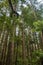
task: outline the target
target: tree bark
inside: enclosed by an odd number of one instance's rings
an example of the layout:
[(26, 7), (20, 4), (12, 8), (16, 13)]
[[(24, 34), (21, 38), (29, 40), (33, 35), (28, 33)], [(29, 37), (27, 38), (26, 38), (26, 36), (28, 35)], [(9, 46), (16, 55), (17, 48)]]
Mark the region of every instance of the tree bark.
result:
[(22, 53), (23, 65), (26, 65), (26, 52), (25, 49), (26, 51), (25, 46), (25, 38), (24, 29), (24, 25), (22, 25)]

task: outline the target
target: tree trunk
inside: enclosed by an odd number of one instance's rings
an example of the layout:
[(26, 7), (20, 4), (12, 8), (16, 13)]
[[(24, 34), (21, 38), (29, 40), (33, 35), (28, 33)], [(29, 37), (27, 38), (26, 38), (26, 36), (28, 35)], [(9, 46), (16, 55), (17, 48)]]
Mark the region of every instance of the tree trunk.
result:
[(41, 48), (43, 51), (43, 29), (42, 32), (42, 37), (41, 35), (42, 39)]
[(24, 29), (24, 25), (22, 25), (22, 53), (23, 65), (26, 65), (26, 56), (25, 45), (25, 40)]
[(5, 37), (3, 41), (2, 52), (1, 58), (2, 62), (2, 65), (6, 64), (5, 63), (5, 59), (6, 53), (7, 42), (8, 32), (6, 31)]

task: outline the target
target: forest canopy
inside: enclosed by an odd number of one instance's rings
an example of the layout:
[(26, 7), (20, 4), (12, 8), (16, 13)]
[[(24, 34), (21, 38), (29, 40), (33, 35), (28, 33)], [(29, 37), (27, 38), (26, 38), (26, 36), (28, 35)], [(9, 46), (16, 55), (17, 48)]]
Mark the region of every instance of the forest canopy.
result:
[(41, 0), (0, 0), (0, 65), (43, 65), (43, 1)]

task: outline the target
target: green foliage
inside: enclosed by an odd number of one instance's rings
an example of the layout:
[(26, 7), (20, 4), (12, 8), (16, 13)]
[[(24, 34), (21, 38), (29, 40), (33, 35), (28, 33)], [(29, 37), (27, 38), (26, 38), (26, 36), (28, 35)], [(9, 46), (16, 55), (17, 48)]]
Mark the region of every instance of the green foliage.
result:
[(34, 61), (36, 63), (40, 61), (40, 58), (43, 58), (43, 51), (41, 50), (37, 50), (33, 52), (33, 56), (32, 61), (34, 65)]
[(29, 5), (28, 6), (22, 9), (22, 14), (24, 22), (25, 23), (27, 23), (25, 24), (31, 27), (33, 27), (33, 23), (35, 20), (35, 18), (34, 13)]
[(43, 57), (43, 51), (41, 50), (36, 50), (34, 53), (33, 51), (33, 55), (35, 55), (39, 57)]
[(43, 30), (43, 21), (39, 21), (41, 20), (34, 22), (33, 24), (36, 30), (39, 31)]
[(25, 0), (20, 0), (23, 2), (25, 2)]

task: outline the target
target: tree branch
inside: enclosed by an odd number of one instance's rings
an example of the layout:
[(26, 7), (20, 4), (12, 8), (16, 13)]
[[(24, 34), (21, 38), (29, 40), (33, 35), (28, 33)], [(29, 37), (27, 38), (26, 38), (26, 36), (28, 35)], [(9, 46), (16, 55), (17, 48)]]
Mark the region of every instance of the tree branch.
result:
[(11, 0), (8, 0), (10, 6), (13, 14), (17, 15), (18, 18), (19, 14), (15, 11), (14, 10), (12, 5)]

